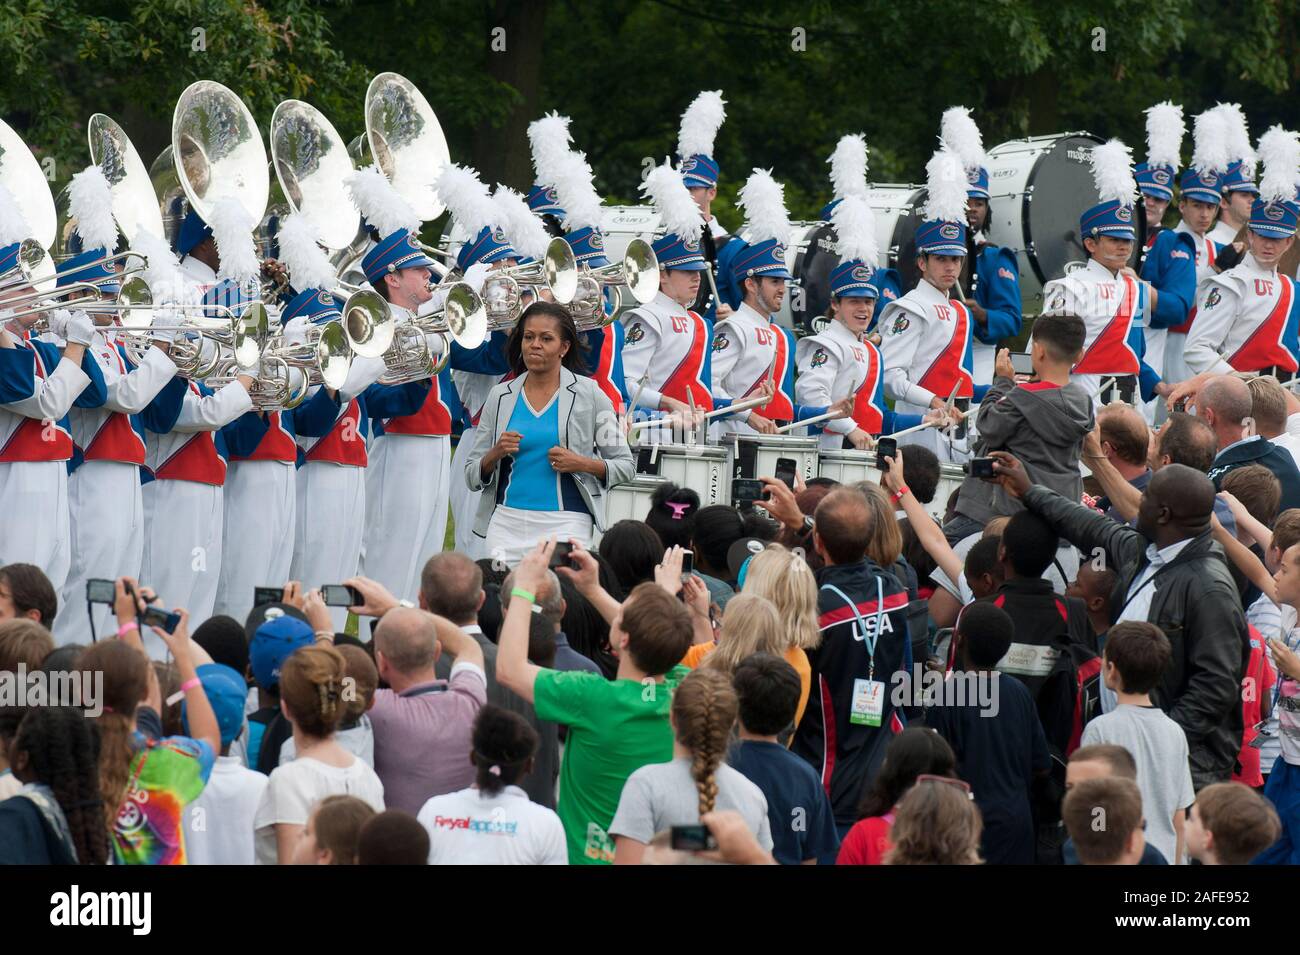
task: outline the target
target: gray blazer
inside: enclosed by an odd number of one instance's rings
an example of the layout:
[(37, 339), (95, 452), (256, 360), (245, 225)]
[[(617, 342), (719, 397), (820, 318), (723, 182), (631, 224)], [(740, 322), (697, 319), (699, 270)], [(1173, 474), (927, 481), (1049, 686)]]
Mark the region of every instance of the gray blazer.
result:
[[(598, 529), (604, 531), (604, 489), (633, 480), (635, 473), (635, 462), (611, 402), (594, 380), (560, 368), (559, 414), (561, 446), (585, 456), (597, 455), (606, 462), (606, 477), (603, 483), (590, 474), (576, 473), (572, 475)], [(488, 526), (495, 508), (499, 466), (485, 482), (479, 464), (508, 426), (527, 377), (526, 371), (517, 378), (496, 385), (488, 395), (479, 420), (474, 444), (466, 464), (465, 479), (471, 491), (482, 491), (473, 530), (476, 536), (486, 539)]]

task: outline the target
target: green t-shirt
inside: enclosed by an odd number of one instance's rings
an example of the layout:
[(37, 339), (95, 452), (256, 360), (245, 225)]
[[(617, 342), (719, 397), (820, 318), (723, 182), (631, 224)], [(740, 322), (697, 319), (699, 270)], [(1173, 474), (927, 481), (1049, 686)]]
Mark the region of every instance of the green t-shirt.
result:
[(534, 682), (535, 709), (539, 718), (565, 724), (569, 727), (560, 774), (560, 789), (557, 811), (565, 829), (570, 864), (606, 864), (614, 862), (614, 840), (608, 834), (627, 777), (643, 765), (670, 761), (674, 750), (669, 718), (672, 691), (689, 671), (679, 665), (667, 674), (663, 683), (645, 683), (624, 679), (609, 681), (599, 674), (582, 671), (541, 670)]

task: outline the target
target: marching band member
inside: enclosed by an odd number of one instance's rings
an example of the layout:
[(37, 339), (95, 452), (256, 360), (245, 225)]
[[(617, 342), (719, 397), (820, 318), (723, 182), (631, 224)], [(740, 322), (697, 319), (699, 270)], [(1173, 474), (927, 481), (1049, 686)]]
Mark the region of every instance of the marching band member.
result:
[[(927, 197), (923, 221), (916, 231), (917, 264), (922, 276), (916, 287), (898, 300), (887, 304), (879, 320), (886, 395), (895, 400), (895, 412), (918, 415), (945, 407), (950, 395), (956, 400), (955, 407), (964, 408), (976, 393), (972, 376), (972, 321), (966, 304), (949, 296), (960, 274), (967, 247), (965, 237), (967, 176), (958, 155), (945, 145), (927, 163)], [(942, 446), (933, 428), (907, 436), (906, 442), (926, 445), (944, 460), (954, 456), (950, 448)]]
[(581, 374), (580, 340), (569, 310), (554, 303), (538, 302), (529, 307), (510, 334), (508, 353), (515, 376), (497, 385), (489, 395), (464, 476), (470, 487), (482, 491), (474, 532), (484, 539), (483, 551), (505, 562), (514, 564), (538, 541), (552, 535), (589, 544), (595, 529), (604, 530), (604, 490), (633, 478), (635, 465), (608, 394), (591, 379)]
[[(1146, 246), (1141, 263), (1140, 276), (1151, 288), (1150, 314), (1145, 333), (1146, 352), (1145, 361), (1154, 369), (1170, 370), (1166, 359), (1166, 343), (1169, 330), (1184, 323), (1194, 302), (1196, 285), (1195, 244), (1190, 234), (1163, 228), (1162, 219), (1173, 196), (1173, 182), (1178, 163), (1184, 129), (1181, 107), (1165, 101), (1147, 109), (1148, 159), (1135, 167), (1135, 178), (1142, 196), (1146, 225)], [(1155, 409), (1146, 409), (1149, 419)]]
[[(176, 367), (168, 355), (167, 331), (157, 329), (138, 366), (116, 335), (113, 311), (96, 311), (93, 306), (86, 309), (99, 328), (89, 352), (97, 363), (106, 385), (107, 397), (101, 408), (73, 408), (68, 415), (74, 450), (69, 464), (68, 491), (72, 560), (53, 631), (58, 644), (85, 643), (112, 630), (112, 608), (105, 604), (85, 605), (87, 579), (139, 578), (144, 546), (144, 516), (140, 480), (145, 458), (144, 430), (139, 415), (175, 375)], [(112, 216), (110, 187), (99, 167), (93, 165), (73, 177), (69, 190), (70, 216), (78, 221), (73, 243), (86, 250), (58, 264), (60, 287), (76, 282), (92, 282), (110, 300), (119, 289), (117, 272), (103, 261), (117, 244), (117, 229)], [(148, 277), (174, 275), (179, 266), (163, 240), (154, 236), (147, 242), (140, 243), (148, 248)], [(152, 312), (155, 326), (165, 322), (163, 309)]]
[(180, 259), (182, 273), (186, 281), (201, 295), (218, 283), (218, 273), (221, 269), (221, 255), (211, 228), (195, 210), (189, 209), (183, 218), (175, 240), (175, 250)]
[[(384, 584), (393, 593), (409, 598), (418, 593), (420, 571), (428, 557), (443, 550), (449, 502), (450, 433), (460, 405), (447, 368), (442, 374), (399, 385), (372, 384), (365, 392), (372, 436), (367, 471), (362, 573)], [(416, 237), (421, 222), (380, 171), (373, 166), (349, 176), (348, 185), (355, 203), (380, 238), (362, 259), (362, 269), (370, 285), (384, 298), (398, 323), (410, 322), (422, 305), (432, 299), (431, 270), (434, 264), (421, 248)]]
[[(659, 292), (652, 301), (628, 312), (622, 319), (625, 330), (623, 365), (627, 394), (639, 394), (638, 406), (647, 410), (675, 412), (684, 418), (713, 409), (712, 396), (706, 383), (711, 375), (709, 360), (713, 326), (690, 307), (697, 301), (702, 272), (710, 267), (702, 254), (697, 225), (698, 211), (682, 181), (682, 176), (667, 163), (652, 170), (642, 185), (642, 191), (651, 198), (666, 232), (651, 244), (659, 262)], [(638, 385), (645, 375), (644, 388)]]
[[(856, 196), (867, 201), (869, 187), (867, 180), (867, 148), (863, 134), (845, 134), (838, 142), (827, 162), (831, 167), (830, 177), (833, 189), (833, 198), (820, 212), (821, 221), (832, 222), (834, 210), (843, 199), (849, 196)], [(874, 258), (865, 260), (874, 271), (871, 278), (871, 286), (876, 290), (878, 300), (885, 302), (894, 301), (902, 295), (901, 278), (895, 269), (875, 269)], [(880, 337), (876, 334), (873, 341), (878, 342)]]
[[(1261, 193), (1254, 181), (1257, 156), (1252, 148), (1246, 119), (1240, 104), (1223, 103), (1214, 108), (1226, 124), (1227, 167), (1220, 180), (1220, 202), (1218, 220), (1210, 233), (1210, 238), (1222, 247), (1235, 244), (1242, 229), (1247, 226), (1251, 217), (1254, 199)], [(1234, 248), (1231, 252), (1225, 248), (1221, 250), (1228, 260), (1220, 263), (1221, 270), (1235, 266), (1240, 259), (1238, 250)]]
[(1295, 201), (1295, 170), (1300, 167), (1300, 136), (1275, 126), (1260, 139), (1260, 154), (1264, 164), (1259, 197), (1255, 200), (1247, 234), (1248, 250), (1241, 263), (1224, 272), (1208, 278), (1198, 290), (1197, 317), (1187, 340), (1186, 361), (1192, 373), (1243, 371), (1277, 375), (1285, 381), (1296, 372), (1300, 344), (1297, 340), (1300, 305), (1297, 301), (1295, 280), (1278, 272), (1277, 263), (1294, 241), (1300, 207)]
[[(1044, 286), (1045, 314), (1073, 313), (1083, 318), (1088, 331), (1082, 356), (1072, 371), (1071, 380), (1079, 383), (1095, 403), (1099, 403), (1102, 379), (1114, 376), (1118, 388), (1133, 393), (1140, 384), (1143, 400), (1168, 393), (1169, 388), (1142, 359), (1146, 349), (1143, 330), (1150, 307), (1150, 286), (1128, 265), (1135, 240), (1133, 199), (1138, 189), (1130, 167), (1130, 149), (1115, 138), (1092, 151), (1093, 174), (1101, 201), (1081, 214), (1080, 231), (1088, 258), (1086, 267), (1049, 282)], [(1130, 388), (1123, 378), (1135, 382)]]
[(968, 291), (963, 301), (972, 318), (972, 379), (977, 386), (992, 385), (995, 356), (999, 342), (1020, 335), (1022, 319), (1018, 266), (1014, 251), (991, 244), (987, 237), (990, 221), (988, 160), (982, 146), (982, 136), (966, 107), (953, 107), (943, 113), (940, 137), (961, 160), (967, 176), (966, 222), (968, 226), (965, 257), (958, 286)]
[[(257, 378), (257, 368), (239, 368), (235, 377), (217, 391), (199, 382), (175, 376), (140, 415), (145, 431), (146, 471), (141, 475), (145, 533), (141, 575), (169, 606), (186, 608), (198, 620), (211, 616), (216, 603), (223, 559), (226, 464), (225, 428), (254, 407), (249, 393)], [(227, 278), (204, 293), (203, 305), (237, 308), (246, 299), (243, 290)], [(152, 658), (164, 659), (168, 648), (153, 634), (141, 634)]]
[[(684, 112), (680, 123), (677, 151), (681, 178), (697, 207), (703, 226), (700, 232), (701, 251), (709, 269), (716, 273), (718, 251), (732, 238), (711, 213), (711, 203), (716, 199), (720, 170), (713, 156), (717, 132), (725, 119), (725, 103), (719, 90), (701, 92)], [(704, 316), (711, 322), (731, 314), (732, 309), (726, 303), (713, 301), (712, 288), (703, 280), (692, 303), (686, 303), (691, 311)]]
[[(828, 410), (825, 406), (807, 407), (796, 404), (794, 385), (794, 333), (772, 321), (786, 294), (786, 283), (791, 277), (786, 264), (786, 244), (791, 228), (784, 204), (783, 189), (767, 171), (755, 169), (741, 190), (738, 202), (746, 212), (748, 241), (733, 239), (720, 254), (720, 294), (735, 307), (731, 315), (717, 322), (712, 346), (711, 373), (714, 409), (764, 395), (770, 399), (757, 408), (714, 419), (709, 436), (715, 440), (726, 434), (774, 433), (779, 425), (823, 414)], [(838, 407), (841, 417), (849, 412), (852, 402), (845, 398)]]
[[(895, 413), (884, 402), (883, 365), (879, 350), (865, 337), (879, 296), (873, 265), (877, 258), (873, 213), (862, 196), (848, 195), (837, 200), (831, 213), (837, 236), (837, 248), (841, 261), (830, 274), (831, 316), (825, 331), (799, 339), (797, 349), (796, 399), (803, 404), (831, 405), (843, 395), (852, 399), (852, 414), (819, 427), (821, 450), (838, 450), (848, 445), (864, 451), (873, 445), (872, 437), (921, 424), (922, 416)], [(937, 416), (943, 413), (932, 411), (927, 414)]]
[[(63, 347), (31, 338), (30, 331), (40, 314), (21, 311), (30, 301), (11, 310), (3, 304), (31, 290), (21, 286), (0, 295), (0, 402), (0, 490), (5, 505), (0, 510), (0, 548), (5, 563), (25, 562), (42, 568), (57, 594), (64, 585), (71, 563), (67, 463), (75, 453), (67, 416), (71, 408), (97, 408), (108, 396), (99, 365), (88, 351), (95, 340), (94, 323), (83, 311), (50, 314), (50, 326), (66, 343)], [(17, 268), (20, 243), (32, 233), (10, 191), (0, 184), (0, 275)]]

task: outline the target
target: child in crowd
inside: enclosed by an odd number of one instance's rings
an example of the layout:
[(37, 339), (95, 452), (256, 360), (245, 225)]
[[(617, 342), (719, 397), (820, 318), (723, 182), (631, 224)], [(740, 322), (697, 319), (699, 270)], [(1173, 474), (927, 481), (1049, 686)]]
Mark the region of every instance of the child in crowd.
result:
[(1248, 787), (1238, 783), (1220, 783), (1205, 787), (1198, 794), (1187, 825), (1186, 834), (1189, 854), (1203, 865), (1247, 865), (1276, 841), (1282, 832), (1278, 814), (1270, 803)]
[(808, 701), (811, 685), (811, 667), (806, 652), (817, 649), (821, 640), (820, 624), (817, 604), (818, 594), (815, 576), (804, 557), (778, 544), (769, 544), (764, 550), (750, 559), (743, 580), (743, 592), (768, 599), (775, 608), (782, 623), (787, 642), (782, 658), (796, 670), (800, 680), (801, 690), (794, 720), (795, 727), (800, 722)]
[[(334, 646), (345, 660), (345, 679), (350, 681), (350, 691), (344, 694), (343, 715), (335, 735), (336, 742), (346, 750), (374, 767), (374, 734), (372, 724), (366, 713), (373, 705), (379, 679), (375, 663), (365, 650), (355, 645), (341, 643)], [(296, 745), (291, 737), (281, 745), (279, 766), (296, 759)]]
[(788, 662), (768, 653), (754, 653), (740, 662), (731, 677), (738, 701), (739, 739), (731, 748), (727, 761), (764, 793), (775, 859), (782, 864), (815, 864), (819, 857), (833, 857), (839, 842), (828, 797), (814, 769), (778, 742), (778, 734), (792, 723), (801, 693), (799, 676)]
[(1183, 862), (1183, 825), (1186, 811), (1195, 798), (1189, 766), (1188, 746), (1184, 730), (1162, 710), (1152, 704), (1149, 693), (1158, 685), (1170, 660), (1171, 647), (1163, 632), (1152, 623), (1128, 621), (1115, 625), (1109, 632), (1104, 650), (1103, 675), (1107, 686), (1118, 695), (1115, 709), (1090, 721), (1081, 737), (1084, 745), (1104, 743), (1120, 745), (1132, 754), (1137, 766), (1136, 781), (1142, 796), (1142, 806), (1147, 822), (1146, 839), (1174, 865)]
[(248, 672), (257, 686), (257, 707), (248, 717), (248, 737), (238, 754), (248, 767), (268, 775), (278, 764), (281, 747), (292, 735), (291, 728), (281, 709), (279, 680), (281, 666), (296, 649), (315, 644), (314, 632), (306, 621), (285, 612), (275, 605), (253, 609), (253, 615), (262, 615), (266, 618), (254, 627), (249, 646)]
[(957, 779), (921, 776), (899, 803), (891, 832), (893, 846), (883, 857), (884, 865), (972, 865), (981, 863), (980, 853), (982, 818), (967, 784)]
[(369, 819), (361, 828), (357, 842), (357, 865), (426, 865), (430, 850), (429, 834), (413, 815), (400, 810), (386, 810)]
[[(1080, 861), (1085, 865), (1136, 865), (1140, 863), (1144, 846), (1142, 796), (1137, 784), (1123, 776), (1085, 780), (1071, 787), (1064, 800), (1062, 814)], [(1104, 819), (1104, 825), (1097, 825), (1098, 819)]]
[(356, 865), (358, 840), (363, 825), (377, 814), (370, 803), (351, 795), (335, 794), (323, 798), (313, 808), (292, 855), (292, 865)]
[(476, 768), (476, 783), (471, 788), (430, 798), (418, 813), (418, 820), (429, 834), (428, 864), (485, 864), (564, 865), (568, 862), (563, 825), (554, 811), (530, 801), (519, 784), (532, 770), (539, 737), (537, 733), (522, 716), (490, 703), (477, 714), (473, 731), (471, 760)]
[(676, 825), (693, 825), (716, 808), (737, 810), (743, 815), (765, 852), (773, 848), (766, 799), (757, 785), (723, 762), (738, 711), (738, 699), (728, 677), (716, 669), (699, 669), (687, 676), (672, 694), (671, 723), (675, 736), (672, 761), (643, 766), (629, 776), (608, 833), (616, 839), (616, 864), (640, 864), (645, 849), (656, 833)]
[[(1131, 753), (1122, 746), (1111, 744), (1093, 744), (1079, 747), (1070, 755), (1066, 768), (1065, 785), (1067, 793), (1078, 784), (1089, 779), (1120, 777), (1137, 783), (1137, 765)], [(1161, 852), (1148, 842), (1144, 847), (1139, 865), (1167, 865), (1168, 861)], [(1069, 865), (1077, 865), (1080, 861), (1072, 841), (1067, 837), (1062, 847), (1063, 863)]]

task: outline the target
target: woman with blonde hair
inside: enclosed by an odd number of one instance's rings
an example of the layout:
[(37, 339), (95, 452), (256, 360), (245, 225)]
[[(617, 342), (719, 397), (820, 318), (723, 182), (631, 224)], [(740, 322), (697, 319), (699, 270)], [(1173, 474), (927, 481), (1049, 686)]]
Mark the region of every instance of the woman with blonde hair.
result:
[(730, 600), (724, 613), (716, 642), (698, 643), (691, 647), (682, 661), (682, 665), (693, 668), (706, 665), (729, 675), (741, 661), (754, 652), (766, 652), (783, 658), (790, 643), (787, 627), (776, 607), (766, 598), (743, 592)]
[(769, 544), (765, 549), (750, 559), (744, 573), (743, 593), (763, 597), (773, 604), (783, 625), (787, 643), (777, 653), (794, 667), (800, 678), (801, 692), (795, 718), (795, 726), (801, 720), (809, 697), (811, 682), (811, 666), (806, 652), (817, 647), (821, 639), (817, 604), (818, 590), (813, 572), (801, 555), (778, 544)]
[(290, 864), (316, 802), (327, 796), (338, 794), (357, 796), (378, 812), (384, 811), (383, 786), (372, 767), (339, 744), (335, 736), (347, 704), (343, 697), (346, 662), (342, 654), (330, 644), (318, 644), (297, 649), (282, 665), (279, 686), (282, 712), (291, 724), (296, 756), (292, 762), (278, 766), (271, 774), (254, 820), (257, 864)]
[[(709, 667), (691, 672), (674, 691), (669, 718), (674, 734), (673, 760), (644, 766), (629, 775), (608, 833), (616, 843), (615, 864), (640, 864), (646, 848), (658, 833), (678, 826), (699, 824), (701, 817), (716, 810), (735, 810), (740, 814), (764, 851), (770, 852), (773, 845), (765, 795), (754, 783), (724, 761), (738, 714), (738, 699), (729, 675)], [(728, 613), (745, 596), (741, 595), (729, 603)]]
[(899, 802), (890, 834), (893, 846), (883, 859), (884, 865), (972, 865), (981, 863), (979, 852), (982, 828), (982, 818), (968, 784), (957, 779), (922, 774)]

